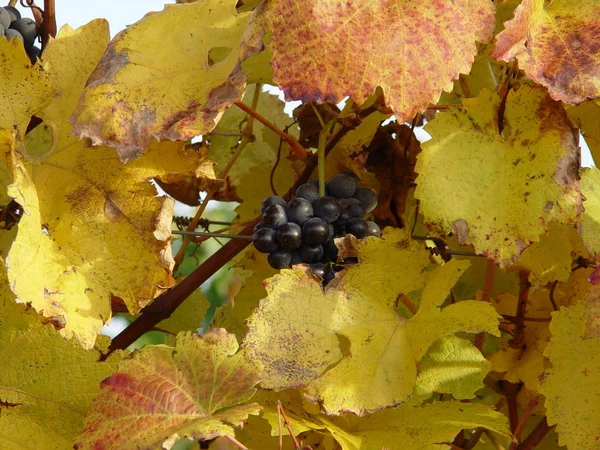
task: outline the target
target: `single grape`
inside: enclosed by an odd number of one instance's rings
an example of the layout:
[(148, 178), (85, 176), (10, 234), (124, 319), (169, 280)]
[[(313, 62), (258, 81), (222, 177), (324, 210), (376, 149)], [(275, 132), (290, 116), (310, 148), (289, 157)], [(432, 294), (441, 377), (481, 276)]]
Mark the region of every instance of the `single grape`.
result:
[(264, 253), (270, 253), (278, 249), (279, 245), (277, 239), (277, 233), (275, 230), (268, 228), (260, 228), (253, 236), (253, 242), (254, 246), (259, 252)]
[(329, 227), (327, 223), (323, 220), (319, 218), (314, 217), (305, 222), (302, 228), (302, 233), (303, 241), (307, 244), (311, 246), (315, 246), (320, 245), (326, 242), (328, 238), (329, 234)]
[(287, 221), (287, 216), (286, 211), (284, 206), (276, 204), (278, 205), (272, 205), (267, 208), (263, 214), (263, 219), (265, 224), (271, 228), (276, 229), (288, 222)]
[(292, 254), (292, 259), (290, 264), (291, 266), (304, 263), (304, 261), (301, 254), (299, 249), (295, 250), (294, 250)]
[(26, 52), (29, 57), (32, 64), (35, 64), (37, 61), (41, 56), (41, 49), (37, 47), (34, 45), (35, 46), (28, 47), (26, 48)]
[(296, 198), (302, 198), (308, 200), (311, 204), (316, 201), (319, 197), (319, 193), (318, 186), (316, 186), (311, 182), (300, 185), (296, 190), (295, 195)]
[(291, 263), (293, 254), (292, 251), (279, 249), (269, 254), (267, 258), (270, 266), (275, 269), (281, 269), (289, 267)]
[(347, 174), (342, 173), (334, 176), (327, 184), (327, 188), (330, 196), (337, 198), (348, 198), (353, 196), (356, 190), (356, 183), (354, 178)]
[(313, 203), (313, 210), (314, 216), (321, 218), (329, 223), (333, 223), (340, 216), (341, 210), (337, 202), (333, 197), (326, 196), (320, 198)]
[(315, 264), (310, 264), (311, 269), (313, 274), (320, 277), (324, 279), (327, 272), (327, 270), (326, 266), (322, 263), (313, 263)]
[(327, 271), (323, 280), (323, 286), (325, 286), (335, 278), (335, 272), (332, 270), (328, 270), (330, 271)]
[(371, 221), (367, 221), (367, 228), (368, 226), (367, 236), (381, 237), (381, 232), (380, 228), (375, 222)]
[(363, 218), (366, 213), (365, 209), (362, 204), (358, 199), (354, 198), (348, 198), (350, 199), (345, 199), (347, 202), (347, 208), (349, 211), (352, 218)]
[(332, 262), (337, 262), (339, 250), (335, 244), (336, 243), (332, 240), (326, 244), (325, 253), (325, 255), (326, 259)]
[(8, 29), (10, 27), (12, 19), (9, 13), (5, 8), (1, 7), (0, 8), (0, 24), (4, 29)]
[(37, 26), (34, 20), (27, 18), (20, 18), (15, 21), (11, 24), (11, 28), (19, 32), (23, 37), (25, 43), (27, 47), (31, 47), (33, 44), (38, 34)]
[(17, 31), (13, 29), (5, 29), (5, 35), (8, 41), (9, 40), (10, 42), (11, 39), (16, 38), (24, 42), (23, 36)]
[(21, 14), (20, 13), (15, 7), (10, 6), (6, 6), (2, 8), (8, 12), (8, 15), (9, 13), (11, 19), (11, 23), (21, 18)]
[(348, 223), (345, 228), (348, 234), (352, 234), (359, 239), (362, 239), (366, 237), (368, 233), (368, 226), (367, 222), (363, 219), (359, 218), (355, 218)]
[(346, 171), (342, 173), (348, 175), (354, 180), (355, 184), (355, 190), (356, 190), (360, 189), (361, 185), (361, 181), (358, 175), (351, 171)]
[(354, 198), (358, 199), (364, 208), (367, 213), (375, 209), (377, 205), (377, 195), (370, 189), (366, 188), (362, 188), (355, 191)]
[(323, 256), (324, 251), (322, 246), (320, 245), (314, 247), (304, 244), (300, 249), (300, 251), (302, 258), (305, 263), (315, 263), (321, 260)]
[(0, 37), (4, 36), (5, 31), (4, 27), (0, 24)]
[(333, 240), (335, 235), (335, 229), (333, 225), (332, 224), (328, 224), (328, 234), (327, 241), (325, 242), (329, 242)]
[(273, 205), (280, 205), (284, 207), (288, 206), (287, 205), (285, 201), (282, 197), (278, 196), (269, 196), (263, 200), (260, 210), (263, 216), (267, 208)]
[(304, 198), (296, 198), (291, 200), (287, 206), (288, 221), (296, 223), (302, 225), (309, 219), (313, 216), (313, 210), (312, 205), (310, 201)]
[(263, 222), (260, 222), (256, 224), (253, 230), (253, 233), (255, 233), (259, 230), (268, 226)]
[(345, 225), (353, 218), (349, 209), (345, 209), (343, 210), (342, 210), (338, 218), (335, 222), (336, 225), (343, 226)]
[(289, 222), (278, 228), (277, 237), (279, 244), (282, 249), (293, 250), (299, 248), (302, 242), (301, 235), (302, 230), (299, 224)]

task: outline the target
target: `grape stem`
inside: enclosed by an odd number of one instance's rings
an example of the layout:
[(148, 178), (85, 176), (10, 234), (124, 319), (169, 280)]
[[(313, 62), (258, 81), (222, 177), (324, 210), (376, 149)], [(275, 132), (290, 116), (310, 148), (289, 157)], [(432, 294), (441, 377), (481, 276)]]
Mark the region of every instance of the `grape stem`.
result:
[[(154, 299), (154, 301), (142, 309), (139, 315), (132, 323), (113, 339), (106, 354), (101, 355), (100, 359), (105, 360), (114, 350), (125, 349), (145, 333), (170, 316), (185, 300), (189, 296), (223, 266), (244, 249), (250, 242), (246, 240), (232, 239), (211, 256), (178, 284)], [(339, 130), (335, 132), (327, 144), (325, 153), (328, 154), (348, 132), (356, 128), (360, 123), (361, 119), (377, 111), (381, 111), (384, 107), (382, 102), (377, 101), (370, 107), (356, 113), (358, 120), (345, 123)], [(306, 183), (317, 165), (317, 158), (314, 154), (308, 160), (305, 168), (300, 176), (284, 197), (288, 200), (300, 185)], [(258, 216), (250, 222), (240, 231), (239, 235), (251, 235), (256, 224), (262, 220), (262, 216)]]
[(327, 140), (333, 127), (337, 123), (337, 119), (332, 119), (321, 131), (319, 135), (318, 146), (318, 169), (319, 191), (319, 196), (321, 197), (325, 196), (325, 161), (326, 151), (325, 149)]
[(183, 231), (173, 230), (172, 233), (173, 234), (188, 236), (201, 237), (217, 237), (235, 239), (239, 239), (252, 240), (252, 236), (246, 235), (237, 235), (218, 233), (205, 232), (193, 231), (186, 231), (188, 230)]
[[(241, 140), (234, 153), (229, 160), (227, 164), (218, 176), (219, 179), (225, 179), (230, 170), (243, 150), (253, 139), (253, 131), (254, 117), (249, 115)], [(197, 228), (203, 214), (208, 204), (212, 199), (219, 188), (213, 187), (208, 191), (204, 200), (195, 214), (193, 219), (186, 230), (192, 232)], [(173, 273), (177, 270), (184, 258), (186, 249), (192, 240), (190, 236), (185, 236), (182, 244), (174, 259), (175, 263)], [(252, 104), (252, 110), (256, 109), (261, 91), (261, 84), (256, 84)]]
[(55, 38), (57, 31), (57, 27), (55, 13), (55, 0), (44, 0), (44, 10), (42, 15), (43, 19), (41, 30), (42, 44), (42, 50), (45, 48), (49, 41), (50, 37)]
[(294, 153), (302, 160), (306, 160), (307, 156), (307, 152), (294, 137), (282, 131), (274, 124), (256, 112), (256, 106), (250, 107), (242, 102), (234, 102), (234, 105), (241, 109), (249, 115), (260, 122), (279, 136), (289, 145)]

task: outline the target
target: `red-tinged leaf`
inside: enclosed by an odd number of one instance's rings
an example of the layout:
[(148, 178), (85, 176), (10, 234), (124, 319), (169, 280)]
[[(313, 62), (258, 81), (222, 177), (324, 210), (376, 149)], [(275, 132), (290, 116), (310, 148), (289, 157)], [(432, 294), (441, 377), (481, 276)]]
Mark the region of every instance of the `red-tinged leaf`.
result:
[(260, 381), (260, 370), (256, 363), (247, 360), (243, 353), (237, 353), (238, 345), (235, 337), (222, 329), (214, 329), (201, 337), (191, 333), (179, 333), (175, 348), (164, 346), (149, 346), (134, 354), (119, 365), (119, 371), (101, 382), (101, 392), (95, 400), (88, 414), (85, 428), (76, 441), (75, 448), (81, 450), (154, 449), (161, 444), (169, 449), (178, 438), (187, 437), (198, 440), (212, 439), (218, 436), (233, 434), (233, 427), (238, 426), (251, 414), (258, 414), (260, 405), (246, 403), (255, 393), (254, 385)]
[(552, 98), (571, 104), (577, 104), (586, 100), (600, 97), (600, 84), (597, 79), (600, 68), (600, 5), (597, 1), (581, 0), (555, 0), (548, 4), (542, 0), (524, 0), (515, 11), (515, 18), (505, 24), (505, 30), (498, 35), (496, 46), (492, 54), (495, 58), (508, 62), (518, 58), (519, 67), (524, 70), (527, 76), (547, 88)]
[(476, 54), (475, 40), (487, 38), (494, 28), (493, 5), (487, 0), (462, 0), (458, 2), (447, 0), (426, 0), (418, 2), (407, 0), (385, 0), (373, 2), (350, 0), (280, 0), (267, 3), (265, 22), (273, 34), (268, 44), (273, 53), (274, 79), (284, 91), (288, 100), (338, 101), (348, 95), (360, 104), (381, 85), (386, 99), (400, 122), (411, 118), (431, 102), (436, 102), (443, 90), (452, 90), (452, 82), (459, 74), (468, 72)]

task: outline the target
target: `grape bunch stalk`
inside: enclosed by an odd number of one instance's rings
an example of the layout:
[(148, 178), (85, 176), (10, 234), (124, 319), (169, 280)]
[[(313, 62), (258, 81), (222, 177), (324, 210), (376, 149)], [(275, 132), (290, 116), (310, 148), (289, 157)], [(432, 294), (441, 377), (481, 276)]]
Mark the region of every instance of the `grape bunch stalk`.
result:
[(40, 48), (34, 45), (37, 37), (39, 36), (39, 31), (35, 21), (29, 18), (22, 18), (20, 12), (14, 7), (10, 6), (0, 7), (0, 37), (5, 36), (7, 40), (17, 39), (23, 42), (25, 50), (33, 65), (40, 56), (41, 52)]
[(294, 198), (288, 203), (280, 196), (271, 196), (264, 199), (261, 206), (262, 222), (258, 223), (254, 229), (253, 242), (255, 248), (260, 252), (268, 254), (268, 263), (275, 269), (284, 269), (296, 264), (308, 264), (314, 274), (322, 278), (324, 285), (328, 283), (343, 266), (338, 265), (338, 250), (333, 239), (350, 234), (361, 240), (371, 236), (380, 238), (380, 227), (374, 222), (365, 220), (364, 216), (377, 206), (377, 196), (371, 189), (361, 187), (359, 176), (351, 172), (335, 175), (326, 185), (326, 196), (319, 196), (318, 180), (312, 180), (298, 187)]

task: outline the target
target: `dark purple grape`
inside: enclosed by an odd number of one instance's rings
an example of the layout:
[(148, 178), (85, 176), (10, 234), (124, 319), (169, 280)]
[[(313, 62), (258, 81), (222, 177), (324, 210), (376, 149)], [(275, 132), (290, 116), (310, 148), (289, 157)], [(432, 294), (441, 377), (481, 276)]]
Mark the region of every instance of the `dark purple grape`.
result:
[(321, 245), (315, 247), (304, 244), (300, 249), (300, 251), (302, 258), (305, 263), (315, 263), (321, 260), (323, 256), (324, 251)]
[(297, 198), (302, 198), (308, 200), (311, 204), (319, 198), (319, 193), (318, 186), (316, 186), (311, 182), (300, 185), (297, 189), (294, 196)]
[(31, 46), (26, 48), (26, 52), (29, 57), (32, 64), (35, 64), (40, 57), (41, 57), (41, 49), (35, 46)]
[(358, 199), (354, 198), (348, 198), (350, 199), (345, 199), (347, 202), (347, 208), (349, 211), (352, 218), (363, 218), (366, 213), (366, 212), (362, 204)]
[(11, 23), (21, 18), (21, 14), (20, 13), (15, 7), (9, 6), (5, 6), (4, 9), (9, 15), (11, 19)]
[(314, 216), (318, 217), (324, 220), (329, 223), (333, 223), (340, 216), (341, 210), (335, 198), (327, 196), (320, 198), (313, 203), (313, 212)]
[(300, 250), (296, 249), (298, 250), (294, 250), (292, 254), (292, 259), (290, 264), (291, 266), (304, 263), (304, 261), (300, 252)]
[(255, 233), (259, 230), (268, 226), (263, 222), (260, 222), (256, 224), (253, 230), (253, 233)]
[(359, 239), (362, 239), (366, 237), (368, 233), (368, 226), (367, 222), (363, 219), (359, 218), (355, 218), (348, 223), (345, 228), (347, 233), (353, 235)]
[(343, 264), (346, 265), (354, 265), (358, 264), (358, 257), (349, 257), (343, 259)]
[(302, 243), (302, 230), (299, 224), (289, 222), (278, 228), (277, 237), (279, 245), (282, 249), (293, 250), (299, 248)]
[(330, 271), (327, 271), (323, 280), (323, 286), (325, 286), (335, 278), (335, 272), (332, 270), (328, 270)]
[(349, 198), (353, 196), (356, 190), (356, 183), (354, 178), (347, 174), (342, 173), (334, 176), (327, 184), (327, 189), (330, 196), (340, 199), (341, 198)]
[(342, 210), (338, 218), (335, 223), (337, 225), (341, 226), (345, 225), (353, 218), (349, 209), (345, 209), (343, 210)]
[(3, 29), (8, 29), (10, 26), (12, 21), (10, 13), (4, 8), (0, 7), (0, 27), (1, 25)]
[(333, 225), (332, 224), (328, 224), (328, 234), (327, 241), (325, 242), (329, 242), (333, 240), (335, 235), (335, 229)]
[(302, 233), (303, 241), (307, 244), (311, 246), (315, 246), (320, 245), (326, 242), (328, 238), (329, 234), (329, 227), (327, 223), (323, 220), (319, 218), (314, 217), (305, 222), (302, 228)]
[(263, 214), (263, 219), (265, 224), (271, 228), (276, 229), (283, 225), (287, 223), (287, 216), (285, 207), (280, 205), (272, 205), (267, 208)]
[(371, 221), (367, 221), (367, 228), (368, 226), (367, 236), (379, 237), (381, 236), (381, 232), (380, 228), (376, 223)]
[(366, 188), (358, 189), (354, 195), (354, 198), (358, 199), (364, 208), (367, 213), (375, 209), (377, 205), (377, 195), (370, 189)]
[(260, 210), (263, 216), (265, 212), (268, 207), (275, 205), (280, 205), (284, 207), (286, 207), (287, 204), (283, 198), (279, 196), (269, 196), (263, 200)]
[(14, 38), (16, 38), (24, 42), (24, 39), (22, 35), (17, 31), (13, 29), (6, 29), (4, 33), (5, 36), (8, 41), (9, 41)]
[(296, 198), (291, 200), (287, 206), (287, 211), (288, 221), (296, 223), (302, 225), (309, 219), (313, 216), (313, 210), (312, 205), (310, 201), (304, 198)]
[(324, 279), (327, 272), (327, 270), (326, 266), (322, 263), (313, 263), (315, 264), (310, 264), (311, 269), (313, 274), (320, 277)]
[(289, 267), (291, 263), (293, 254), (292, 251), (279, 249), (273, 252), (268, 255), (268, 261), (270, 266), (275, 269), (281, 269)]
[(336, 243), (332, 240), (326, 244), (325, 253), (325, 255), (326, 259), (332, 262), (337, 262), (337, 261), (339, 250), (335, 244)]
[(29, 18), (20, 18), (15, 21), (10, 25), (12, 29), (16, 30), (23, 36), (24, 40), (26, 46), (29, 47), (33, 46), (35, 39), (38, 35), (38, 31), (37, 26), (35, 21)]
[(268, 228), (262, 228), (257, 231), (253, 236), (253, 242), (254, 246), (259, 252), (264, 253), (270, 253), (278, 249), (279, 245), (277, 239), (277, 233), (275, 230)]
[(351, 171), (346, 171), (342, 173), (348, 175), (354, 180), (355, 184), (355, 190), (356, 190), (360, 189), (361, 185), (361, 181), (358, 175)]

